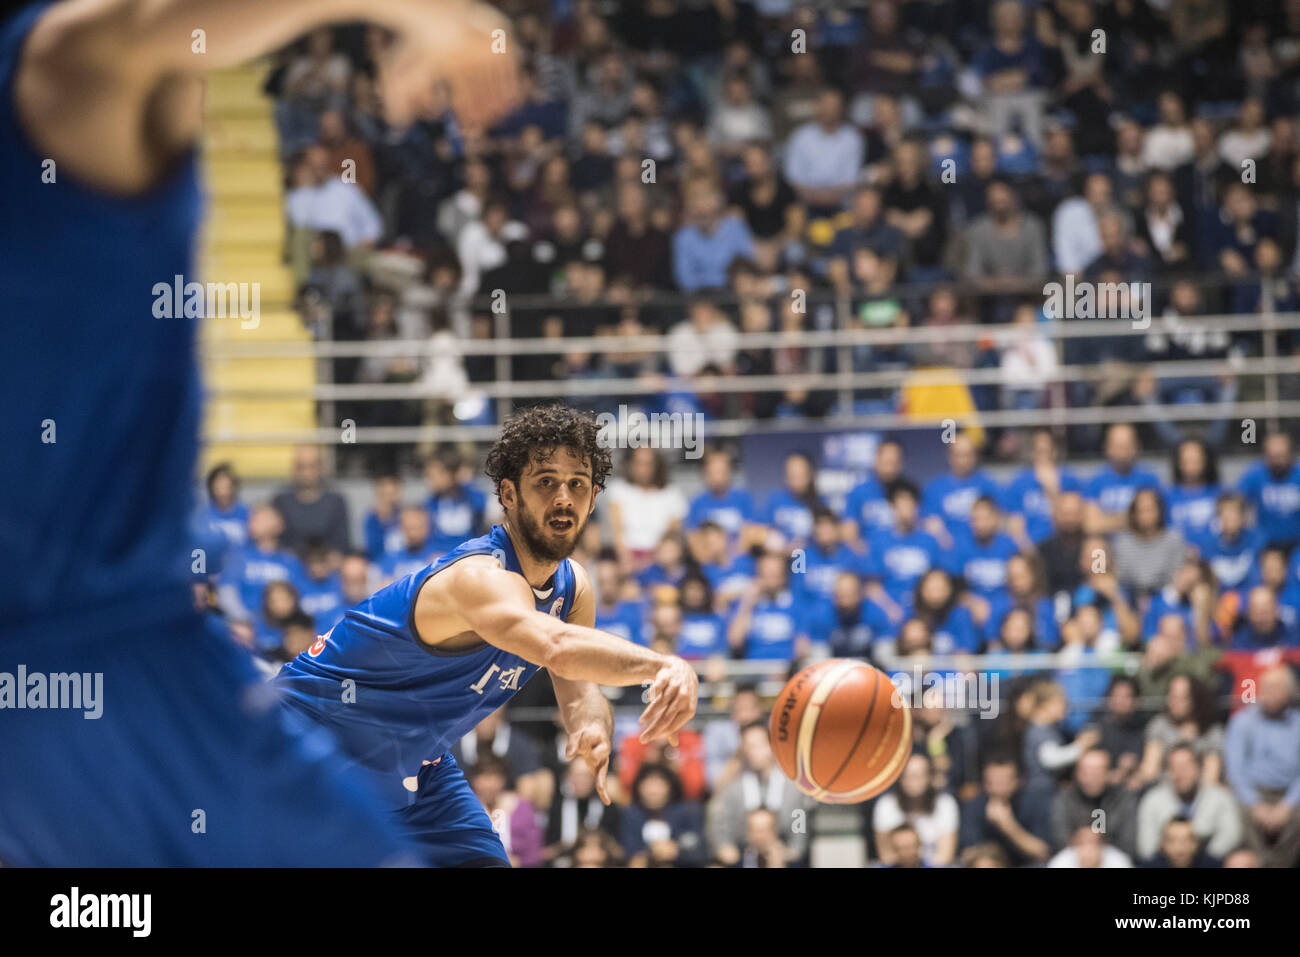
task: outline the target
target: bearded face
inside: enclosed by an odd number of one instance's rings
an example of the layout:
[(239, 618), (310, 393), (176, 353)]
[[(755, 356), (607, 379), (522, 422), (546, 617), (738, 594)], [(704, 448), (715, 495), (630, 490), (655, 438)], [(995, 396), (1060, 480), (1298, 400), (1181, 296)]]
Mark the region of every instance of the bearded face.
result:
[(540, 562), (558, 562), (572, 554), (581, 538), (594, 504), (594, 493), (591, 482), (590, 464), (567, 449), (557, 449), (548, 459), (531, 462), (520, 477), (513, 499), (507, 506), (507, 512), (524, 547)]

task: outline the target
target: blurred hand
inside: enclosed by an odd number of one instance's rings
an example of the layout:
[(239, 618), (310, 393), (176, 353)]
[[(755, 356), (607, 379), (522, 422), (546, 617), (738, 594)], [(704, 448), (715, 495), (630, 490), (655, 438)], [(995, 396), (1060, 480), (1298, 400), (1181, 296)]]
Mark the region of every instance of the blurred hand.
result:
[(518, 61), (514, 51), (514, 38), (509, 35), (509, 21), (486, 3), (468, 2), (461, 5), (427, 5), (412, 11), (380, 57), (378, 84), (388, 123), (402, 127), (418, 119), (433, 119), (438, 107), (437, 85), (443, 81), (450, 86), (452, 107), (462, 127), (477, 128), (489, 125), (507, 113), (519, 101)]

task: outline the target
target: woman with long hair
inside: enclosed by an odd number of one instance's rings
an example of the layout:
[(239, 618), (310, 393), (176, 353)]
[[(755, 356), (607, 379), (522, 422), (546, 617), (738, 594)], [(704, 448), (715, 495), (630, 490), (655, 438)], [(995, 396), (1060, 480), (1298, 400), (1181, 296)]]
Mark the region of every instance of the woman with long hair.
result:
[(912, 752), (896, 785), (874, 803), (872, 823), (877, 850), (882, 863), (894, 864), (892, 846), (889, 837), (890, 832), (904, 824), (910, 824), (920, 836), (922, 861), (928, 866), (946, 866), (952, 863), (956, 851), (959, 822), (959, 807), (953, 796), (935, 788), (932, 759), (924, 752)]

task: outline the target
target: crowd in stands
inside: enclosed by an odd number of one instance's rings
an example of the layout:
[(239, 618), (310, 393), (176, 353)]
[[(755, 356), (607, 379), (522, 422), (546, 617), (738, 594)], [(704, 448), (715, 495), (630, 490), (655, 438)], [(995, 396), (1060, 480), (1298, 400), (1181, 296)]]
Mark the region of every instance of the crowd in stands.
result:
[[(318, 334), (344, 340), (441, 339), (429, 356), (335, 360), (337, 382), (420, 384), (425, 401), (358, 402), (347, 414), (363, 425), (498, 421), (492, 401), (464, 402), (466, 391), (499, 375), (491, 357), (456, 357), (455, 342), (501, 336), (499, 308), (508, 303), (510, 334), (556, 340), (554, 352), (513, 357), (511, 381), (606, 380), (616, 404), (620, 382), (655, 383), (659, 392), (641, 400), (727, 417), (822, 416), (841, 405), (841, 395), (801, 387), (763, 394), (706, 393), (691, 384), (698, 375), (771, 375), (899, 371), (919, 364), (1003, 370), (1002, 385), (971, 388), (980, 410), (1231, 401), (1259, 383), (1233, 374), (1241, 358), (1265, 351), (1259, 336), (1203, 328), (1198, 317), (1296, 309), (1300, 168), (1295, 115), (1300, 104), (1300, 3), (1241, 0), (881, 0), (829, 5), (777, 1), (504, 2), (524, 71), (524, 102), (492, 129), (464, 129), (442, 101), (426, 119), (398, 128), (384, 122), (373, 66), (382, 31), (348, 26), (319, 31), (284, 53), (270, 78), (288, 180), (286, 211), (304, 318)], [(1045, 313), (1043, 283), (1068, 275), (1084, 283), (1151, 283), (1114, 306), (1172, 320), (1149, 334), (1069, 340), (1062, 356), (1034, 326)], [(814, 349), (744, 350), (737, 332), (899, 328), (971, 322), (1003, 324), (998, 335), (976, 342)], [(662, 333), (663, 355), (566, 347), (565, 338)], [(1170, 378), (1143, 374), (1155, 362), (1181, 359), (1223, 361), (1223, 375)], [(1061, 362), (1112, 364), (1106, 379), (1051, 386)], [(862, 387), (852, 397), (860, 413), (896, 408), (896, 390)], [(1075, 428), (1067, 437), (1072, 449), (1097, 450), (1099, 429)], [(1169, 447), (1184, 434), (1166, 420), (1151, 438)], [(1276, 345), (1284, 357), (1300, 345), (1284, 332)], [(1208, 437), (1216, 445), (1230, 438), (1223, 421)], [(807, 309), (793, 306), (791, 290), (807, 292)], [(992, 454), (1014, 455), (1014, 434)]]
[[(949, 667), (996, 677), (997, 719), (976, 718), (941, 702), (917, 709), (914, 757), (896, 788), (873, 804), (862, 825), (875, 860), (888, 864), (1143, 862), (1183, 860), (1189, 824), (1195, 861), (1219, 863), (1246, 848), (1257, 863), (1290, 867), (1300, 854), (1300, 711), (1295, 706), (1295, 669), (1300, 663), (1300, 466), (1287, 432), (1264, 436), (1258, 460), (1231, 486), (1220, 481), (1216, 450), (1197, 438), (1176, 445), (1167, 482), (1142, 462), (1137, 431), (1123, 422), (1107, 428), (1102, 467), (1082, 476), (1060, 459), (1057, 437), (1045, 429), (1031, 433), (1025, 465), (1001, 482), (987, 470), (969, 433), (956, 434), (943, 473), (913, 482), (899, 442), (880, 441), (871, 473), (835, 509), (818, 492), (816, 463), (800, 452), (786, 456), (782, 488), (756, 503), (732, 450), (711, 446), (700, 463), (701, 491), (688, 502), (657, 449), (633, 448), (603, 493), (573, 560), (585, 565), (596, 592), (596, 627), (698, 663), (703, 676), (727, 688), (729, 660), (760, 665), (752, 674), (780, 678), (822, 656), (861, 657), (892, 674), (941, 655)], [(592, 798), (590, 774), (561, 762), (545, 724), (508, 734), (494, 720), (479, 728), (480, 750), (464, 755), (486, 804), (508, 822), (519, 864), (583, 860), (770, 866), (808, 860), (808, 830), (791, 830), (794, 813), (815, 810), (773, 766), (757, 686), (730, 696), (730, 719), (698, 718), (674, 748), (639, 745), (623, 719), (638, 712), (639, 688), (616, 697), (622, 732), (616, 770), (623, 794), (616, 813)], [(396, 475), (379, 476), (357, 541), (345, 500), (326, 480), (318, 447), (296, 450), (290, 484), (263, 503), (246, 503), (230, 466), (213, 468), (194, 531), (208, 558), (196, 589), (217, 627), (258, 654), (269, 674), (329, 630), (346, 609), (384, 584), (419, 570), (499, 518), (499, 505), (475, 477), (472, 459), (453, 447), (441, 447), (426, 463), (424, 493), (413, 501)], [(1111, 823), (1099, 845), (1088, 815), (1099, 807)], [(546, 691), (535, 681), (520, 697), (546, 708)], [(475, 763), (486, 740), (505, 765)]]
[[(1300, 350), (1300, 337), (1225, 332), (1206, 315), (1288, 313), (1300, 305), (1300, 0), (973, 0), (538, 2), (503, 2), (523, 68), (523, 103), (492, 129), (464, 128), (442, 99), (423, 120), (398, 128), (384, 121), (374, 68), (382, 30), (345, 26), (319, 31), (284, 52), (268, 78), (285, 166), (289, 249), (303, 320), (319, 339), (432, 341), (427, 354), (333, 360), (335, 382), (417, 384), (424, 399), (340, 403), (336, 413), (363, 426), (498, 422), (493, 401), (468, 401), (502, 371), (494, 357), (458, 355), (462, 342), (508, 334), (554, 341), (554, 351), (512, 356), (511, 382), (605, 382), (573, 405), (761, 419), (897, 410), (897, 388), (854, 388), (849, 411), (836, 389), (706, 392), (697, 378), (903, 372), (923, 365), (1000, 371), (999, 384), (969, 386), (977, 410), (1230, 404), (1258, 394), (1245, 358)], [(585, 764), (565, 762), (561, 729), (497, 713), (461, 741), (456, 752), (517, 866), (798, 866), (816, 863), (818, 826), (832, 810), (812, 803), (773, 764), (762, 688), (728, 678), (727, 662), (768, 663), (776, 679), (821, 656), (860, 657), (891, 672), (938, 656), (989, 655), (971, 666), (999, 679), (998, 716), (990, 720), (927, 698), (914, 711), (914, 751), (895, 787), (858, 810), (868, 861), (883, 866), (1296, 866), (1300, 861), (1300, 465), (1285, 431), (1246, 440), (1225, 412), (1192, 430), (1157, 414), (1149, 424), (995, 431), (986, 445), (958, 434), (942, 474), (913, 480), (899, 442), (880, 441), (871, 474), (840, 503), (818, 495), (817, 461), (791, 451), (778, 492), (755, 501), (734, 450), (710, 448), (701, 464), (702, 492), (689, 501), (655, 450), (633, 449), (606, 490), (577, 554), (597, 590), (597, 627), (697, 661), (717, 693), (675, 746), (639, 744), (624, 722), (638, 711), (639, 689), (620, 697), (612, 808), (601, 804)], [(207, 559), (195, 587), (215, 626), (274, 668), (322, 635), (348, 606), (491, 526), (500, 508), (461, 449), (340, 448), (341, 465), (374, 479), (360, 538), (314, 447), (296, 450), (291, 484), (266, 502), (246, 503), (233, 468), (213, 468), (194, 533)], [(1046, 282), (1115, 284), (1124, 310), (1158, 319), (1145, 334), (1051, 340)], [(985, 339), (749, 349), (739, 333), (954, 326), (988, 324)], [(660, 334), (660, 355), (569, 345), (569, 339)], [(1162, 361), (1218, 362), (1216, 376), (1159, 376)], [(1257, 457), (1238, 482), (1220, 480), (1220, 453)], [(1055, 383), (1061, 364), (1101, 364), (1104, 377)], [(531, 682), (510, 707), (548, 706), (546, 682)], [(1077, 475), (1066, 453), (1100, 454), (1101, 468)], [(1143, 464), (1143, 451), (1170, 457), (1167, 480)], [(1278, 398), (1300, 398), (1300, 376), (1279, 377)], [(427, 486), (417, 501), (402, 492), (413, 468)], [(624, 383), (653, 386), (653, 394), (622, 395)], [(1001, 481), (986, 467), (1018, 465)]]

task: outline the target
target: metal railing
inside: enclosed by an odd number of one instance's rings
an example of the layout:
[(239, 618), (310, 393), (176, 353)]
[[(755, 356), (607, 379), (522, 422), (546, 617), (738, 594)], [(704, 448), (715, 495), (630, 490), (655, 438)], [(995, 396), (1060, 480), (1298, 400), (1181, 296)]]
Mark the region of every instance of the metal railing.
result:
[[(969, 386), (1006, 386), (1001, 368), (923, 368), (852, 371), (854, 348), (966, 343), (998, 345), (1032, 335), (1050, 339), (1060, 358), (1067, 341), (1214, 332), (1260, 337), (1260, 354), (1241, 361), (1169, 360), (1130, 364), (1157, 380), (1220, 376), (1262, 380), (1261, 398), (1228, 402), (1082, 407), (1053, 402), (1037, 409), (981, 411), (969, 414), (985, 427), (1097, 425), (1113, 421), (1197, 421), (1247, 417), (1275, 423), (1300, 418), (1300, 400), (1280, 400), (1279, 377), (1300, 374), (1300, 356), (1279, 355), (1278, 334), (1300, 329), (1300, 314), (1208, 315), (1172, 321), (1156, 317), (1143, 327), (1123, 318), (1041, 322), (1031, 326), (974, 324), (877, 329), (851, 328), (789, 332), (735, 333), (736, 350), (800, 349), (836, 352), (836, 371), (783, 375), (711, 375), (691, 377), (688, 389), (697, 394), (750, 395), (798, 389), (835, 394), (840, 410), (851, 409), (854, 393), (864, 390), (896, 390), (907, 384), (957, 381)], [(453, 350), (458, 358), (495, 357), (495, 377), (469, 385), (478, 396), (499, 401), (498, 421), (516, 399), (558, 399), (581, 405), (584, 399), (653, 396), (661, 391), (659, 382), (595, 377), (566, 380), (513, 381), (509, 378), (510, 358), (578, 352), (599, 355), (611, 353), (667, 356), (682, 348), (663, 335), (509, 338), (510, 313), (496, 315), (495, 339), (458, 339)], [(312, 356), (326, 369), (332, 359), (391, 357), (424, 358), (446, 354), (447, 344), (424, 339), (375, 341), (324, 341), (301, 343), (216, 342), (207, 348), (209, 358)], [(254, 388), (217, 388), (210, 395), (229, 398), (275, 400), (311, 398), (326, 407), (335, 402), (420, 401), (431, 397), (432, 388), (422, 383), (335, 383), (324, 381), (309, 390), (266, 383)], [(710, 420), (708, 432), (718, 439), (765, 431), (848, 429), (912, 429), (931, 424), (901, 412), (861, 414), (834, 410), (823, 417), (758, 420), (751, 418)], [(496, 425), (358, 426), (347, 441), (363, 444), (389, 444), (492, 440)], [(238, 430), (211, 432), (206, 438), (225, 443), (340, 443), (340, 431), (334, 423), (314, 429), (252, 434)], [(1069, 364), (1063, 361), (1028, 388), (1040, 389), (1072, 383), (1101, 383), (1116, 375), (1117, 363)], [(554, 311), (564, 311), (565, 302), (552, 300)], [(822, 302), (843, 305), (842, 298)]]

